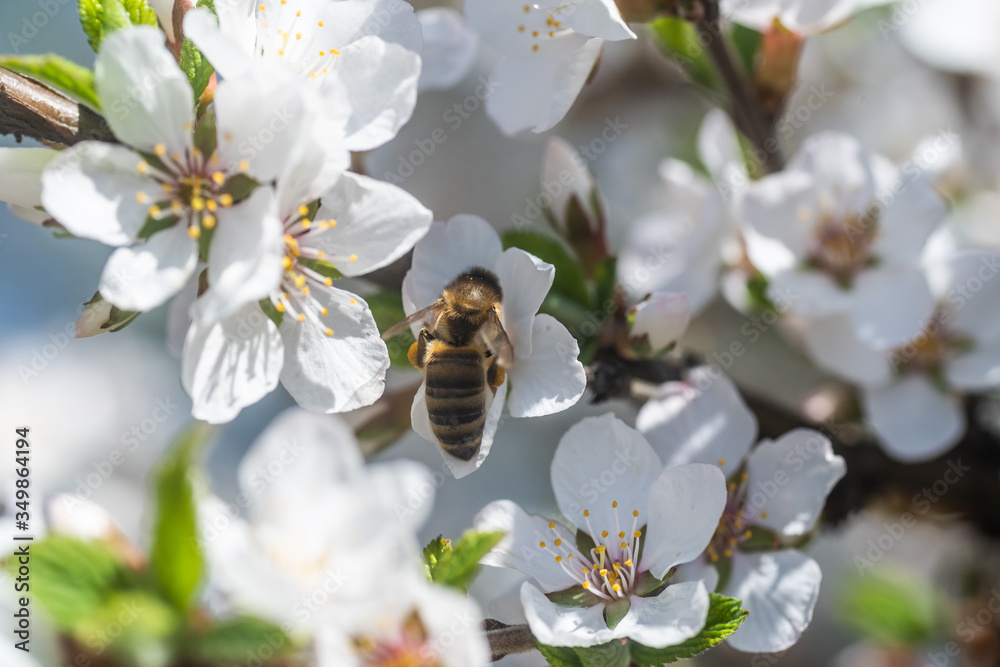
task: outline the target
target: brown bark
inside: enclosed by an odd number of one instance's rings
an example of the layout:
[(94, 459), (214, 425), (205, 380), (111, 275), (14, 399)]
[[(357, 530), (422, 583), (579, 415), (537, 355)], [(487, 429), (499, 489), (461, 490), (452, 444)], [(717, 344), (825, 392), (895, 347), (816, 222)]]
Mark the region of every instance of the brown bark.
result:
[(0, 134), (11, 134), (20, 142), (24, 136), (49, 144), (71, 145), (87, 139), (114, 141), (113, 135), (101, 116), (87, 107), (37, 81), (0, 67)]

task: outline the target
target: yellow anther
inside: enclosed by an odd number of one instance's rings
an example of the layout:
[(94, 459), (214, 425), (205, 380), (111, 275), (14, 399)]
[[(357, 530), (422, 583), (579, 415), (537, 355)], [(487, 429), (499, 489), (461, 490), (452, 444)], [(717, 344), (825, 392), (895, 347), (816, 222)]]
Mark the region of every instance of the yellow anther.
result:
[(296, 13), (296, 17), (300, 17), (302, 16), (302, 12), (301, 11), (297, 11)]
[(607, 575), (608, 572), (607, 569), (603, 568), (599, 570), (599, 574), (603, 577)]
[(567, 556), (568, 559), (572, 559), (574, 557), (572, 553), (569, 553)]
[(624, 565), (627, 567), (632, 567), (633, 562), (631, 561), (633, 560), (629, 559), (625, 561)]
[(325, 316), (324, 317), (328, 315), (328, 309), (324, 307), (320, 312), (321, 316)]
[(601, 533), (602, 538), (607, 538), (608, 534), (608, 530), (607, 532), (606, 530)]
[(590, 583), (585, 581), (585, 582), (582, 583), (582, 588), (587, 589), (590, 587)]
[(144, 160), (138, 163), (136, 169), (139, 174), (147, 174), (149, 167), (149, 163)]
[(196, 196), (191, 198), (190, 204), (192, 209), (196, 211), (200, 211), (204, 209), (205, 205), (205, 200), (201, 197)]
[(306, 321), (306, 317), (304, 313), (299, 313), (297, 317), (297, 320), (301, 323), (305, 322)]
[(302, 38), (302, 34), (301, 33), (297, 33), (296, 36), (296, 40), (300, 40)]
[(241, 172), (245, 172), (249, 170), (249, 161), (246, 159), (242, 159), (239, 163), (239, 168)]
[(539, 50), (539, 46), (536, 44), (535, 43), (532, 47), (532, 51), (538, 52), (537, 51)]
[(526, 5), (523, 6), (523, 9), (524, 13), (529, 13), (531, 8), (530, 6), (526, 4)]
[(562, 557), (560, 556), (556, 556), (555, 559), (557, 563), (561, 562), (562, 561)]
[(300, 288), (304, 286), (306, 281), (305, 277), (301, 275), (296, 275), (293, 281), (296, 287)]
[(154, 154), (158, 157), (163, 157), (167, 151), (166, 147), (163, 143), (159, 143), (154, 146)]
[(308, 229), (311, 227), (312, 221), (308, 219), (305, 219), (301, 221), (302, 228), (304, 229)]
[(620, 585), (616, 583), (616, 584), (613, 585), (612, 588), (615, 592), (619, 592), (621, 589)]
[(283, 267), (286, 271), (291, 269), (294, 264), (292, 258), (286, 255), (283, 260)]
[(137, 202), (144, 205), (148, 200), (148, 196), (145, 192), (139, 191), (141, 192), (137, 192), (135, 197)]
[(633, 510), (632, 514), (634, 515), (632, 516), (637, 518), (639, 514), (637, 510)]
[(154, 205), (149, 208), (148, 213), (149, 217), (157, 217), (161, 214), (161, 210), (158, 206)]
[(549, 31), (548, 34), (549, 37), (552, 38), (554, 37), (554, 31)]
[(258, 9), (260, 12), (264, 12), (266, 8), (264, 4), (260, 4), (258, 7)]
[(748, 531), (747, 529), (743, 535), (743, 536), (745, 539), (749, 539), (751, 537), (752, 533), (752, 531), (748, 529)]
[(171, 204), (171, 212), (178, 213), (182, 212), (183, 208), (182, 204), (178, 201), (173, 201)]
[(537, 30), (532, 31), (532, 37), (537, 37), (539, 33)]
[(303, 204), (298, 207), (298, 214), (301, 216), (305, 216), (308, 214), (309, 210), (308, 206), (307, 206)]
[(201, 235), (201, 231), (200, 227), (194, 226), (188, 227), (189, 236), (194, 239), (198, 239)]
[(215, 216), (211, 215), (204, 215), (202, 219), (202, 226), (208, 229), (212, 229), (216, 224), (216, 220)]
[(211, 176), (212, 180), (218, 185), (222, 185), (225, 181), (225, 175), (220, 171), (216, 171)]
[(356, 305), (357, 301), (355, 299), (351, 299), (349, 303), (349, 305), (353, 306)]
[(175, 151), (171, 152), (170, 156), (173, 161), (175, 162), (179, 162), (181, 158), (181, 156), (180, 152), (175, 150)]
[(286, 309), (284, 303), (280, 302), (278, 302), (275, 307), (278, 312), (284, 313)]
[(554, 521), (550, 521), (548, 525), (549, 528), (552, 529), (555, 527), (555, 523)]
[(353, 255), (350, 255), (349, 260), (351, 262), (356, 262), (358, 258), (359, 257), (355, 254), (351, 254)]
[(322, 251), (317, 251), (317, 259), (321, 259), (320, 260), (324, 259), (325, 255), (326, 254)]
[(606, 546), (602, 544), (595, 547), (595, 552), (599, 554), (603, 554), (606, 550)]
[(329, 337), (333, 336), (334, 331), (330, 328), (326, 328), (324, 333), (325, 333), (326, 336)]
[(518, 31), (520, 32), (524, 32), (526, 28), (525, 27), (524, 25), (519, 25), (518, 27)]
[(224, 140), (228, 142), (233, 140), (233, 136), (232, 132), (231, 132), (226, 131), (223, 135)]
[(544, 541), (542, 541), (538, 543), (541, 548), (545, 548), (546, 547), (546, 543)]
[(322, 20), (318, 21), (318, 27), (323, 27), (325, 25), (323, 21)]
[(620, 539), (625, 537), (625, 533), (624, 531), (620, 531), (618, 536), (619, 536)]
[(307, 296), (310, 294), (310, 290), (308, 284), (301, 289), (301, 293), (303, 296)]
[(726, 549), (724, 552), (724, 554), (727, 558), (732, 556), (732, 552), (733, 553), (731, 549)]
[(640, 530), (636, 530), (633, 535), (634, 535), (635, 538), (639, 538), (641, 536), (641, 532)]
[(233, 203), (233, 199), (232, 195), (227, 193), (223, 193), (219, 198), (219, 203), (225, 208), (230, 207)]
[(718, 461), (718, 465), (720, 466), (724, 466), (726, 463), (726, 459), (724, 458), (720, 458)]
[(169, 183), (161, 183), (161, 188), (164, 193), (170, 193), (172, 190), (172, 185)]
[(590, 516), (589, 512), (590, 511), (585, 509), (583, 512), (584, 517), (588, 517)]
[(217, 210), (218, 206), (217, 202), (213, 199), (206, 200), (206, 207), (209, 211), (214, 212)]
[(620, 548), (624, 549), (628, 546), (626, 542), (624, 542), (624, 541), (619, 544)]
[(767, 519), (768, 515), (768, 513), (767, 511), (763, 511), (760, 516), (763, 519)]
[(561, 546), (561, 539), (557, 539), (554, 541), (554, 545), (558, 547), (559, 546)]
[(331, 277), (327, 276), (324, 280), (324, 285), (328, 287), (332, 286), (333, 282), (333, 280)]
[(618, 504), (616, 500), (613, 500), (612, 502), (612, 506), (613, 508), (617, 508)]

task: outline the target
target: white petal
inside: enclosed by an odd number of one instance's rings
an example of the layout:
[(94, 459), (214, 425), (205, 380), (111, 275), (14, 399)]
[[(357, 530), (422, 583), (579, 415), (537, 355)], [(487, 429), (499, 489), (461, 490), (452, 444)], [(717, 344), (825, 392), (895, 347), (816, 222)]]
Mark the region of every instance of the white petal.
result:
[(44, 148), (0, 148), (0, 170), (3, 174), (3, 178), (0, 182), (0, 200), (27, 208), (32, 208), (41, 205), (42, 181), (42, 170), (60, 153), (52, 149)]
[(244, 2), (248, 11), (239, 11), (237, 2), (220, 2), (220, 6), (215, 9), (219, 15), (218, 23), (210, 11), (202, 8), (196, 8), (184, 13), (184, 36), (192, 41), (209, 61), (220, 76), (227, 78), (239, 76), (249, 71), (253, 65), (252, 52), (256, 35), (256, 26), (253, 17), (253, 3)]
[(804, 342), (809, 353), (820, 368), (856, 383), (871, 386), (885, 383), (890, 379), (892, 370), (889, 357), (884, 351), (876, 350), (859, 340), (849, 317), (845, 315), (834, 315), (811, 320), (807, 323), (804, 333)]
[(686, 463), (704, 463), (719, 466), (727, 478), (739, 468), (757, 436), (758, 428), (756, 419), (729, 378), (709, 367), (699, 367), (689, 371), (686, 382), (668, 383), (662, 386), (656, 397), (644, 404), (637, 415), (636, 428), (644, 434), (663, 461), (666, 468)]
[(558, 42), (547, 49), (532, 53), (524, 46), (524, 54), (511, 55), (500, 62), (494, 73), (495, 90), (485, 100), (486, 112), (505, 134), (513, 135), (526, 130), (541, 133), (555, 126), (567, 113), (589, 77), (600, 53), (603, 40), (574, 33), (555, 37), (551, 42)]
[(388, 142), (411, 117), (416, 101), (421, 62), (418, 54), (398, 44), (389, 43), (373, 36), (361, 38), (342, 50), (337, 59), (339, 78), (346, 88), (352, 111), (347, 128), (347, 145), (353, 152), (370, 150)]
[[(781, 173), (768, 176), (751, 184), (747, 189), (743, 203), (743, 222), (762, 237), (779, 242), (799, 260), (806, 258), (813, 241), (813, 220), (801, 220), (799, 213), (802, 209), (811, 210), (816, 200), (816, 186), (812, 175), (806, 172), (787, 169)], [(752, 247), (748, 247), (751, 261), (763, 272), (770, 273), (767, 257), (756, 257)]]
[(431, 471), (424, 464), (404, 459), (399, 459), (373, 465), (366, 469), (367, 475), (359, 484), (383, 502), (386, 508), (390, 507), (399, 525), (395, 523), (384, 526), (391, 539), (398, 541), (401, 533), (408, 535), (415, 534), (424, 525), (431, 514), (434, 504), (435, 490), (439, 485)]
[(277, 216), (274, 192), (270, 187), (259, 187), (249, 197), (234, 207), (220, 209), (217, 213), (217, 227), (213, 237), (208, 263), (209, 288), (195, 303), (195, 316), (208, 323), (228, 317), (248, 303), (262, 300), (278, 288), (284, 271), (282, 261), (285, 255), (285, 245), (281, 223)]
[[(411, 267), (403, 281), (402, 294), (407, 314), (432, 304), (438, 299), (443, 289), (462, 272), (477, 266), (487, 268), (493, 267), (503, 251), (502, 244), (496, 231), (484, 219), (471, 215), (456, 215), (446, 223), (434, 222), (425, 237), (415, 245)], [(414, 333), (419, 332), (419, 326), (415, 326)]]
[(301, 241), (304, 246), (322, 250), (327, 255), (326, 259), (345, 275), (352, 276), (362, 275), (386, 266), (408, 252), (418, 240), (424, 236), (431, 224), (433, 214), (411, 195), (397, 186), (353, 173), (344, 173), (331, 189), (322, 194), (322, 204), (316, 214), (315, 220), (336, 219), (336, 225), (326, 231), (314, 231)]
[(328, 485), (350, 481), (364, 474), (364, 460), (352, 429), (345, 421), (335, 416), (319, 415), (294, 406), (284, 411), (274, 418), (256, 439), (239, 464), (237, 476), (242, 491), (251, 496), (261, 496), (265, 503), (281, 495), (299, 494), (307, 497)]
[(422, 68), (419, 81), (419, 90), (441, 90), (451, 88), (460, 82), (469, 72), (475, 63), (478, 53), (478, 36), (466, 23), (462, 14), (448, 7), (434, 7), (416, 12), (421, 25), (423, 36), (423, 47), (421, 52)]
[(329, 38), (331, 44), (338, 47), (349, 44), (368, 36), (376, 36), (387, 42), (397, 44), (415, 53), (420, 53), (422, 44), (421, 27), (411, 4), (402, 0), (342, 0), (337, 2), (318, 3), (318, 7), (325, 13), (328, 33), (323, 34), (324, 39)]
[(826, 132), (809, 137), (804, 141), (801, 149), (789, 164), (788, 169), (808, 173), (813, 178), (817, 194), (826, 192), (831, 196), (829, 213), (841, 220), (845, 215), (864, 213), (876, 196), (872, 159), (855, 137), (835, 132)]
[(919, 10), (908, 14), (899, 36), (902, 42), (908, 49), (933, 67), (952, 72), (997, 76), (997, 64), (1000, 60), (1000, 48), (992, 28), (1000, 18), (1000, 6), (980, 0), (939, 0), (920, 4)]
[(719, 468), (713, 465), (693, 463), (665, 469), (653, 484), (649, 495), (648, 508), (649, 516), (640, 569), (648, 570), (658, 578), (664, 577), (671, 567), (694, 560), (704, 551), (716, 530), (727, 500), (726, 480)]
[(895, 459), (906, 462), (918, 462), (931, 459), (948, 450), (960, 439), (966, 428), (965, 418), (959, 400), (954, 396), (941, 392), (925, 378), (919, 375), (909, 375), (883, 388), (862, 390), (862, 402), (865, 413), (888, 453)]
[(244, 407), (254, 404), (276, 387), (284, 357), (282, 341), (276, 326), (261, 310), (257, 304), (249, 304), (231, 318), (209, 326), (203, 326), (193, 323), (188, 333), (183, 353), (182, 372), (183, 386), (193, 401), (192, 416), (213, 423), (224, 423), (232, 420)]
[(116, 249), (109, 258), (101, 277), (100, 292), (104, 299), (121, 309), (144, 312), (157, 307), (181, 290), (196, 267), (198, 259), (197, 243), (188, 235), (185, 225), (176, 225), (153, 235), (148, 241), (133, 246)]
[(414, 575), (413, 580), (419, 594), (415, 595), (416, 607), (428, 633), (428, 641), (440, 662), (441, 667), (487, 667), (490, 663), (490, 649), (485, 635), (481, 630), (483, 616), (478, 606), (464, 594), (445, 587), (432, 584)]
[[(572, 11), (567, 10), (563, 13), (557, 14), (556, 18), (561, 19), (565, 25), (581, 34), (613, 41), (628, 39), (636, 39), (636, 35), (627, 25), (613, 0), (580, 0), (572, 6)], [(555, 5), (561, 9), (561, 5)]]
[(192, 131), (195, 119), (193, 94), (187, 79), (164, 44), (164, 35), (159, 29), (148, 26), (136, 26), (114, 31), (102, 41), (95, 65), (95, 81), (106, 119), (117, 139), (140, 150), (152, 151), (158, 143), (164, 144), (169, 152), (186, 150), (192, 146)]
[(485, 409), (486, 415), (480, 447), (475, 457), (469, 460), (462, 460), (452, 455), (443, 448), (432, 432), (426, 405), (425, 382), (419, 387), (411, 407), (411, 426), (417, 434), (436, 444), (448, 468), (456, 478), (461, 478), (475, 471), (482, 465), (490, 451), (503, 410), (508, 384), (506, 378), (494, 395), (492, 391), (487, 391)]
[(725, 595), (742, 600), (743, 606), (749, 613), (743, 624), (726, 642), (733, 648), (750, 653), (771, 653), (785, 650), (794, 644), (811, 621), (819, 590), (822, 574), (816, 562), (797, 551), (788, 550), (754, 555), (738, 553), (734, 555), (729, 583), (724, 590)]
[(828, 494), (846, 472), (846, 466), (842, 457), (834, 455), (830, 441), (824, 435), (809, 429), (795, 429), (775, 441), (765, 440), (750, 454), (747, 464), (748, 485), (744, 512), (749, 522), (767, 527), (784, 535), (795, 536), (806, 534), (813, 528), (821, 513)]
[(1000, 385), (1000, 342), (996, 341), (984, 344), (977, 343), (973, 349), (967, 352), (954, 355), (946, 364), (944, 370), (945, 376), (950, 386), (956, 389), (968, 391), (984, 391)]
[(617, 632), (626, 634), (629, 638), (652, 648), (663, 648), (678, 644), (698, 634), (705, 625), (709, 608), (709, 596), (705, 586), (700, 580), (671, 584), (659, 594), (653, 597), (632, 596), (630, 609), (617, 628)]
[[(508, 500), (499, 500), (490, 503), (477, 514), (474, 523), (475, 529), (480, 532), (503, 531), (506, 535), (480, 562), (489, 566), (511, 568), (535, 580), (543, 592), (551, 592), (565, 589), (576, 584), (576, 580), (568, 574), (552, 555), (539, 545), (543, 542), (550, 544), (555, 537), (554, 531), (548, 527), (549, 521), (543, 517), (527, 514), (518, 504)], [(559, 535), (575, 540), (575, 532), (559, 524)]]
[(183, 355), (183, 346), (192, 321), (190, 311), (197, 298), (199, 275), (198, 266), (189, 278), (186, 284), (168, 305), (166, 328), (166, 346), (171, 355), (177, 359), (181, 359)]
[(653, 350), (662, 350), (679, 339), (687, 328), (691, 314), (686, 294), (658, 292), (653, 294), (647, 299), (633, 307), (634, 319), (630, 334), (634, 336), (646, 335)]
[(928, 323), (935, 309), (935, 302), (924, 275), (916, 268), (886, 266), (873, 268), (859, 274), (852, 290), (854, 300), (851, 316), (858, 338), (874, 348), (888, 350), (904, 344), (919, 334)]
[(1000, 337), (1000, 266), (998, 253), (981, 250), (958, 251), (943, 261), (929, 267), (928, 276), (938, 300), (945, 301), (946, 316), (950, 316), (949, 327), (969, 335), (978, 340), (993, 340)]
[(516, 418), (543, 416), (562, 411), (577, 403), (586, 389), (586, 371), (578, 359), (579, 347), (576, 340), (559, 321), (545, 313), (535, 316), (532, 328), (533, 349), (527, 357), (518, 356), (508, 374), (511, 386), (509, 401), (510, 415)]
[(688, 563), (681, 564), (676, 567), (675, 571), (670, 580), (673, 583), (681, 583), (689, 581), (700, 581), (704, 583), (706, 590), (710, 591), (715, 591), (720, 579), (719, 572), (713, 565), (709, 564), (706, 558), (702, 557), (694, 560)]
[[(707, 113), (700, 127), (697, 139), (699, 156), (702, 162), (716, 180), (722, 180), (731, 173), (731, 169), (735, 168), (741, 172), (744, 179), (746, 179), (744, 160), (735, 127), (728, 113), (717, 107)], [(730, 187), (736, 184), (730, 182)]]
[[(315, 129), (319, 125), (312, 122), (312, 114), (317, 112), (318, 101), (298, 78), (288, 76), (288, 72), (277, 64), (267, 66), (263, 64), (220, 83), (214, 97), (218, 138), (217, 155), (221, 167), (231, 174), (244, 170), (259, 181), (270, 181), (282, 174), (294, 154), (303, 131)], [(330, 157), (339, 164), (343, 161), (341, 155), (335, 153)]]
[(855, 288), (850, 290), (845, 289), (836, 284), (826, 273), (808, 269), (794, 269), (779, 273), (771, 277), (768, 287), (768, 297), (782, 310), (787, 309), (807, 317), (822, 317), (849, 311), (852, 307), (859, 290)]
[(147, 219), (149, 203), (140, 203), (139, 198), (151, 203), (162, 194), (156, 182), (139, 174), (137, 168), (143, 158), (125, 147), (101, 142), (85, 141), (60, 153), (42, 173), (42, 185), (41, 202), (47, 212), (75, 236), (97, 240), (108, 245), (119, 246), (133, 242)]
[(370, 310), (362, 299), (348, 292), (331, 287), (312, 290), (312, 295), (320, 305), (329, 309), (329, 315), (322, 320), (335, 332), (327, 337), (322, 328), (310, 320), (301, 323), (286, 314), (282, 322), (281, 331), (287, 353), (281, 376), (282, 383), (299, 404), (312, 411), (329, 413), (346, 411), (369, 405), (379, 398), (383, 392), (385, 373), (389, 365), (388, 351), (380, 336)]
[(604, 604), (599, 604), (589, 607), (565, 607), (557, 605), (550, 601), (532, 584), (525, 582), (521, 588), (521, 600), (530, 629), (540, 643), (551, 646), (564, 646), (583, 647), (600, 645), (623, 635), (609, 629), (604, 618)]
[(503, 294), (501, 321), (517, 356), (521, 358), (530, 357), (532, 350), (532, 330), (535, 315), (554, 280), (555, 270), (553, 266), (518, 248), (510, 248), (503, 253), (492, 268), (499, 279)]
[[(631, 525), (633, 511), (638, 511), (637, 526), (646, 524), (647, 496), (661, 469), (659, 458), (641, 435), (608, 412), (600, 417), (587, 417), (570, 428), (561, 439), (554, 455), (551, 467), (551, 480), (558, 507), (566, 518), (585, 530), (587, 526), (583, 511), (589, 511), (590, 525), (598, 532), (605, 530), (613, 531), (618, 516), (624, 528)], [(618, 502), (618, 509), (613, 508), (612, 502)]]
[[(894, 168), (891, 173), (896, 174), (896, 182), (885, 185), (880, 184), (880, 192), (886, 193), (878, 220), (878, 233), (871, 250), (884, 261), (913, 264), (917, 262), (933, 230), (944, 218), (947, 213), (946, 203), (924, 176), (914, 179), (910, 174), (902, 175)], [(897, 190), (899, 195), (893, 195)]]

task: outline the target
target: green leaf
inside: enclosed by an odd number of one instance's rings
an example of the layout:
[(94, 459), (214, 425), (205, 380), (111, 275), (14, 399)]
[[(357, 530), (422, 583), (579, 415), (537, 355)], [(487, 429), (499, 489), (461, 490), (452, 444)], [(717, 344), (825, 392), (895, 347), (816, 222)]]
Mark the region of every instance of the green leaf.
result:
[(504, 248), (517, 247), (556, 267), (552, 291), (570, 298), (586, 308), (590, 305), (585, 276), (578, 262), (557, 238), (531, 231), (512, 230), (505, 233), (502, 238)]
[(480, 559), (494, 547), (504, 536), (504, 532), (478, 532), (470, 530), (463, 535), (457, 543), (453, 543), (451, 551), (442, 552), (436, 566), (431, 569), (432, 581), (464, 590), (478, 572)]
[(536, 643), (537, 648), (548, 663), (554, 667), (583, 667), (583, 664), (574, 649), (569, 647), (555, 647), (542, 644)]
[[(63, 536), (54, 535), (37, 542), (16, 544), (28, 548), (31, 595), (48, 613), (58, 629), (69, 630), (99, 610), (115, 589), (128, 583), (128, 574), (124, 565), (111, 550), (97, 542), (87, 542)], [(4, 561), (4, 568), (15, 578), (21, 577), (19, 555), (16, 551)]]
[(121, 0), (123, 6), (133, 26), (134, 25), (149, 25), (154, 27), (158, 26), (157, 16), (146, 0)]
[(427, 570), (428, 578), (432, 578), (432, 573), (444, 555), (451, 552), (451, 541), (439, 535), (430, 542), (423, 550), (423, 555)]
[(949, 611), (945, 602), (929, 581), (905, 570), (879, 569), (854, 577), (842, 589), (837, 601), (837, 607), (841, 620), (862, 637), (878, 644), (904, 647), (922, 645), (947, 636), (947, 622)]
[(167, 602), (152, 592), (135, 588), (114, 592), (101, 607), (81, 621), (72, 631), (73, 636), (80, 642), (96, 649), (107, 649), (110, 656), (115, 656), (114, 664), (133, 665), (137, 667), (145, 667), (152, 664), (150, 658), (154, 655), (169, 655), (173, 649), (175, 634), (182, 624), (182, 618)]
[(762, 33), (737, 23), (733, 23), (730, 33), (734, 50), (747, 76), (752, 76), (755, 70), (757, 55), (760, 49), (763, 38)]
[(579, 607), (589, 607), (598, 604), (599, 600), (596, 596), (584, 590), (581, 586), (577, 585), (561, 590), (545, 594), (547, 598), (554, 603), (562, 606)]
[[(380, 332), (384, 332), (402, 320), (406, 317), (403, 307), (401, 294), (397, 292), (378, 292), (365, 297)], [(411, 366), (407, 356), (408, 351), (415, 339), (408, 327), (402, 332), (386, 341), (389, 352), (390, 361), (393, 366), (408, 368)]]
[(100, 18), (102, 33), (102, 39), (113, 32), (131, 26), (131, 21), (127, 11), (122, 4), (122, 0), (101, 0), (100, 7), (101, 7)]
[(272, 302), (268, 299), (259, 300), (259, 305), (267, 317), (280, 329), (284, 314), (283, 312), (277, 310)]
[(103, 37), (103, 30), (101, 22), (101, 17), (103, 10), (100, 0), (78, 0), (78, 11), (82, 28), (92, 49), (97, 52)]
[(196, 100), (200, 99), (212, 76), (214, 69), (196, 46), (190, 40), (185, 38), (181, 48), (179, 65), (181, 69), (187, 76)]
[(230, 663), (239, 663), (247, 658), (248, 652), (254, 654), (262, 647), (269, 647), (271, 653), (278, 657), (289, 652), (294, 648), (291, 640), (278, 626), (261, 619), (245, 616), (239, 616), (219, 623), (192, 639), (189, 654), (200, 661), (214, 661)]
[(155, 482), (156, 504), (153, 541), (150, 558), (150, 563), (153, 579), (162, 593), (178, 610), (187, 611), (204, 569), (203, 557), (198, 544), (196, 513), (192, 476), (196, 455), (210, 433), (210, 427), (204, 424), (196, 424), (181, 435), (157, 473)]
[(718, 85), (717, 75), (705, 49), (700, 43), (696, 28), (690, 22), (674, 17), (665, 16), (656, 19), (649, 24), (662, 49), (679, 65), (687, 71), (695, 82), (708, 88), (715, 89)]
[(627, 614), (631, 605), (630, 600), (630, 596), (615, 600), (609, 603), (605, 604), (604, 613), (605, 621), (609, 629), (614, 630)]
[[(336, 280), (342, 278), (343, 274), (330, 263), (324, 260), (301, 257), (297, 257), (297, 262), (303, 266), (312, 270), (323, 276)], [(402, 308), (401, 295), (400, 298), (400, 308)]]
[(705, 626), (698, 635), (680, 644), (662, 649), (654, 649), (630, 640), (631, 660), (641, 665), (661, 665), (674, 662), (680, 659), (692, 657), (709, 649), (734, 633), (746, 618), (748, 612), (741, 608), (741, 601), (710, 592), (710, 606)]
[(628, 646), (620, 641), (614, 640), (603, 645), (574, 649), (582, 667), (626, 667), (630, 660), (630, 652)]
[(61, 56), (53, 54), (46, 55), (0, 56), (0, 66), (36, 79), (66, 94), (90, 107), (96, 111), (100, 111), (100, 103), (96, 92), (94, 76), (92, 71)]
[(595, 284), (596, 288), (595, 297), (595, 304), (598, 309), (601, 309), (610, 314), (608, 307), (614, 303), (617, 280), (616, 268), (617, 262), (616, 257), (609, 257), (602, 262), (597, 268), (595, 272)]

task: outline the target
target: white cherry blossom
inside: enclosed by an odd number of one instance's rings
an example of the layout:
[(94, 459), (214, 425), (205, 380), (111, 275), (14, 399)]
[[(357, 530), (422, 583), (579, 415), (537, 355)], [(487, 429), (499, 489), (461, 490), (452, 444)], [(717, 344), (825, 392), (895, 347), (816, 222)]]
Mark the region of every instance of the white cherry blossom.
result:
[(317, 2), (301, 0), (222, 0), (216, 6), (219, 25), (207, 10), (193, 10), (185, 15), (184, 30), (223, 77), (233, 77), (259, 66), (261, 62), (280, 62), (311, 83), (326, 97), (345, 100), (351, 106), (346, 131), (347, 146), (353, 151), (369, 150), (389, 141), (410, 117), (415, 103), (420, 72), (421, 28), (410, 4), (401, 0), (344, 0)]
[[(294, 407), (276, 418), (253, 444), (237, 468), (240, 492), (235, 503), (227, 504), (210, 494), (199, 500), (200, 543), (208, 561), (210, 585), (222, 594), (230, 607), (273, 620), (294, 636), (309, 636), (332, 619), (343, 617), (374, 595), (386, 594), (377, 587), (378, 578), (394, 576), (406, 567), (416, 567), (419, 549), (414, 532), (430, 513), (434, 489), (429, 469), (407, 460), (366, 466), (351, 428), (338, 417), (315, 415)], [(432, 493), (420, 506), (412, 507), (405, 496), (416, 489)]]
[[(486, 565), (513, 568), (532, 579), (521, 586), (521, 600), (533, 635), (545, 645), (586, 647), (628, 637), (656, 649), (674, 645), (694, 636), (703, 628), (708, 610), (708, 594), (701, 581), (669, 582), (656, 595), (640, 596), (660, 589), (660, 583), (676, 566), (697, 559), (709, 542), (725, 504), (724, 476), (716, 467), (697, 463), (663, 470), (660, 459), (643, 437), (611, 414), (583, 419), (564, 435), (556, 449), (551, 468), (552, 485), (563, 519), (557, 522), (527, 513), (512, 501), (500, 500), (487, 505), (476, 518), (477, 530), (502, 530), (508, 534), (482, 561)], [(567, 589), (578, 590), (590, 606), (562, 606), (546, 596)], [(627, 605), (627, 611), (614, 628), (604, 619), (606, 608)], [(588, 535), (594, 546), (581, 548), (576, 539), (577, 529)]]
[(635, 39), (635, 35), (626, 24), (612, 0), (589, 0), (526, 2), (522, 0), (466, 0), (465, 12), (470, 24), (501, 57), (494, 74), (498, 89), (485, 100), (485, 110), (505, 134), (512, 135), (528, 130), (538, 133), (550, 129), (564, 117), (590, 75), (598, 59), (604, 40)]
[(720, 9), (723, 15), (736, 22), (746, 25), (759, 31), (765, 31), (771, 28), (775, 20), (780, 20), (784, 27), (794, 32), (805, 35), (813, 35), (831, 29), (848, 20), (852, 15), (870, 7), (887, 4), (893, 0), (723, 0)]
[(775, 441), (763, 440), (751, 451), (758, 424), (727, 377), (705, 367), (693, 369), (685, 382), (663, 384), (658, 396), (643, 405), (636, 424), (668, 466), (710, 461), (719, 467), (728, 479), (726, 507), (703, 556), (678, 570), (677, 580), (698, 580), (725, 595), (742, 600), (749, 613), (746, 621), (726, 642), (740, 651), (759, 653), (783, 651), (795, 643), (811, 621), (822, 575), (817, 563), (795, 549), (781, 546), (811, 533), (831, 489), (845, 473), (844, 459), (833, 454), (829, 440), (819, 433), (805, 429), (793, 430)]
[(448, 7), (432, 7), (416, 12), (417, 17), (420, 22), (423, 36), (423, 45), (421, 53), (422, 66), (419, 83), (419, 90), (444, 90), (457, 85), (473, 68), (479, 53), (479, 44), (478, 35), (468, 26), (463, 15), (457, 11)]
[[(433, 304), (446, 286), (462, 273), (474, 267), (486, 268), (497, 276), (503, 293), (500, 320), (513, 348), (512, 366), (506, 370), (504, 384), (486, 395), (486, 421), (481, 445), (477, 455), (468, 461), (460, 460), (439, 447), (446, 462), (457, 478), (477, 469), (487, 457), (505, 402), (513, 418), (542, 416), (562, 411), (575, 404), (583, 394), (586, 384), (585, 370), (578, 359), (579, 345), (565, 326), (551, 316), (537, 312), (554, 279), (554, 267), (515, 247), (504, 251), (498, 234), (484, 219), (470, 215), (457, 215), (445, 223), (435, 222), (425, 237), (415, 245), (412, 266), (403, 281), (402, 293), (405, 312), (409, 314)], [(414, 431), (435, 443), (426, 408), (425, 386), (423, 382), (414, 399), (411, 414)], [(419, 323), (413, 326), (415, 336), (420, 332)]]
[(872, 347), (889, 350), (915, 335), (934, 309), (932, 294), (919, 265), (921, 255), (929, 235), (946, 213), (945, 203), (919, 174), (903, 173), (882, 157), (867, 154), (854, 139), (833, 132), (810, 137), (784, 171), (750, 184), (743, 202), (743, 228), (749, 259), (769, 280), (769, 294), (788, 303), (791, 312), (810, 318), (848, 314), (854, 333)]

